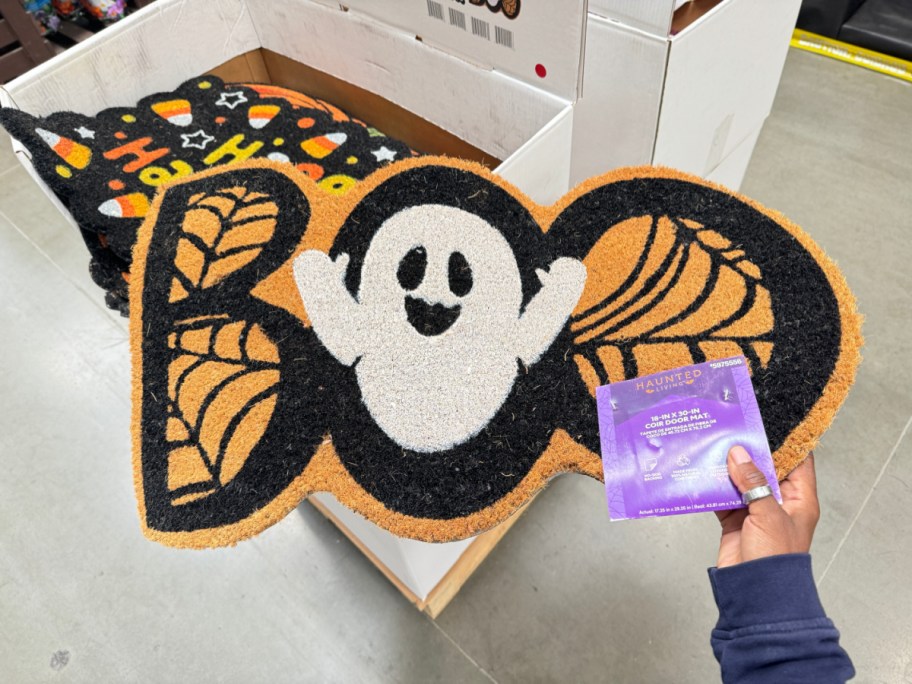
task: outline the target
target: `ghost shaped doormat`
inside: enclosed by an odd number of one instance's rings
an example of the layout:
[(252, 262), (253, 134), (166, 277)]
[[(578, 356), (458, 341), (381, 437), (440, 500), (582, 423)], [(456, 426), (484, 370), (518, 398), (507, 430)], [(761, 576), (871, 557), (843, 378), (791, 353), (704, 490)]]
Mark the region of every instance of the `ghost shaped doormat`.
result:
[(780, 477), (802, 461), (831, 421), (853, 381), (861, 344), (859, 315), (841, 273), (808, 236), (785, 218), (723, 188), (667, 169), (633, 168), (589, 180), (551, 207), (538, 206), (499, 177), (473, 163), (430, 157), (397, 162), (369, 176), (344, 196), (334, 195), (289, 166), (254, 160), (182, 179), (157, 196), (139, 236), (130, 291), (136, 488), (144, 531), (152, 539), (174, 546), (207, 547), (235, 544), (280, 520), (311, 492), (323, 491), (396, 535), (427, 541), (451, 541), (483, 532), (513, 514), (558, 473), (572, 471), (602, 479), (594, 389), (599, 385), (696, 362), (742, 354), (748, 359)]

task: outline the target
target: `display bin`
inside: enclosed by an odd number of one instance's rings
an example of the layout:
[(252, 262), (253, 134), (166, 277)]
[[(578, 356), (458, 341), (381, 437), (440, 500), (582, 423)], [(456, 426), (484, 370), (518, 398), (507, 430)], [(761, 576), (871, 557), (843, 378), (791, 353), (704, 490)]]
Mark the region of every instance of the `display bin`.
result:
[[(312, 0), (160, 0), (0, 88), (1, 103), (43, 116), (62, 109), (92, 115), (107, 107), (132, 105), (147, 94), (171, 90), (187, 79), (209, 72), (229, 81), (281, 84), (329, 101), (422, 152), (448, 154), (481, 161), (542, 204), (555, 201), (569, 189), (573, 107), (579, 89), (585, 16), (585, 0), (556, 3), (524, 3), (521, 15), (511, 19), (482, 6), (394, 0), (353, 1), (343, 5)], [(436, 616), (517, 517), (478, 537), (446, 544), (430, 544), (396, 537), (340, 505), (330, 496), (321, 493), (310, 498), (420, 609)], [(73, 219), (32, 168), (27, 149), (13, 141), (18, 158), (66, 217)]]
[[(582, 95), (576, 105), (571, 184), (619, 166), (646, 164), (666, 165), (716, 181), (737, 190), (740, 185), (761, 127), (772, 108), (801, 0), (724, 0), (705, 13), (692, 12), (693, 21), (673, 35), (669, 35), (675, 2), (671, 0), (635, 2), (596, 0), (591, 2), (587, 25)], [(620, 8), (636, 9), (639, 25), (648, 8), (663, 20), (644, 28), (622, 22)]]

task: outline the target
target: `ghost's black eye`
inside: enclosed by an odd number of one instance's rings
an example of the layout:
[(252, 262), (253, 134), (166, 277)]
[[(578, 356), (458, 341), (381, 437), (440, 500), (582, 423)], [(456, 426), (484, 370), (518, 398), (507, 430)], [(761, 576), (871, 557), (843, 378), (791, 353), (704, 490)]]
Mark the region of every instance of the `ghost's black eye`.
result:
[(449, 285), (451, 290), (456, 296), (461, 297), (465, 296), (471, 291), (473, 284), (472, 271), (464, 255), (458, 252), (453, 252), (449, 259), (448, 269)]
[(420, 285), (424, 278), (427, 266), (427, 253), (424, 247), (419, 246), (412, 249), (404, 256), (400, 262), (397, 273), (397, 277), (400, 284), (405, 290), (410, 291), (414, 290)]

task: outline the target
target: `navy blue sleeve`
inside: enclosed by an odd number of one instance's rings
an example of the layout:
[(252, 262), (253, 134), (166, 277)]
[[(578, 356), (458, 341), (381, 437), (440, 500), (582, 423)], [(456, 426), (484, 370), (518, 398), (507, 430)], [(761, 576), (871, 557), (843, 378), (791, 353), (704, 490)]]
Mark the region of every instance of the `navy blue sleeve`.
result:
[(855, 675), (854, 668), (847, 654), (839, 645), (839, 633), (826, 615), (820, 602), (811, 569), (811, 557), (807, 554), (787, 554), (760, 559), (721, 569), (711, 567), (709, 574), (720, 617), (711, 637), (713, 652), (720, 664), (724, 684), (786, 684), (792, 682), (823, 684), (843, 683)]

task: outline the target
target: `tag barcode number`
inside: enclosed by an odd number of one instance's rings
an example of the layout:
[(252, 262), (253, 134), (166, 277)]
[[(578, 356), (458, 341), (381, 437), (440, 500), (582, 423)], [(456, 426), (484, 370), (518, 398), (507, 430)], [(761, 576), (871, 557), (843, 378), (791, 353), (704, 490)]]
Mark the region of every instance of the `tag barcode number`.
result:
[(442, 21), (444, 20), (443, 11), (442, 5), (434, 0), (427, 0), (428, 12), (431, 17)]
[(495, 40), (497, 44), (504, 46), (510, 49), (513, 49), (513, 35), (512, 31), (503, 28), (499, 26), (495, 26)]
[(465, 31), (466, 27), (465, 15), (463, 12), (456, 10), (452, 8), (448, 8), (449, 18), (449, 23)]
[(488, 23), (472, 16), (472, 33), (487, 40), (490, 40), (490, 28)]

